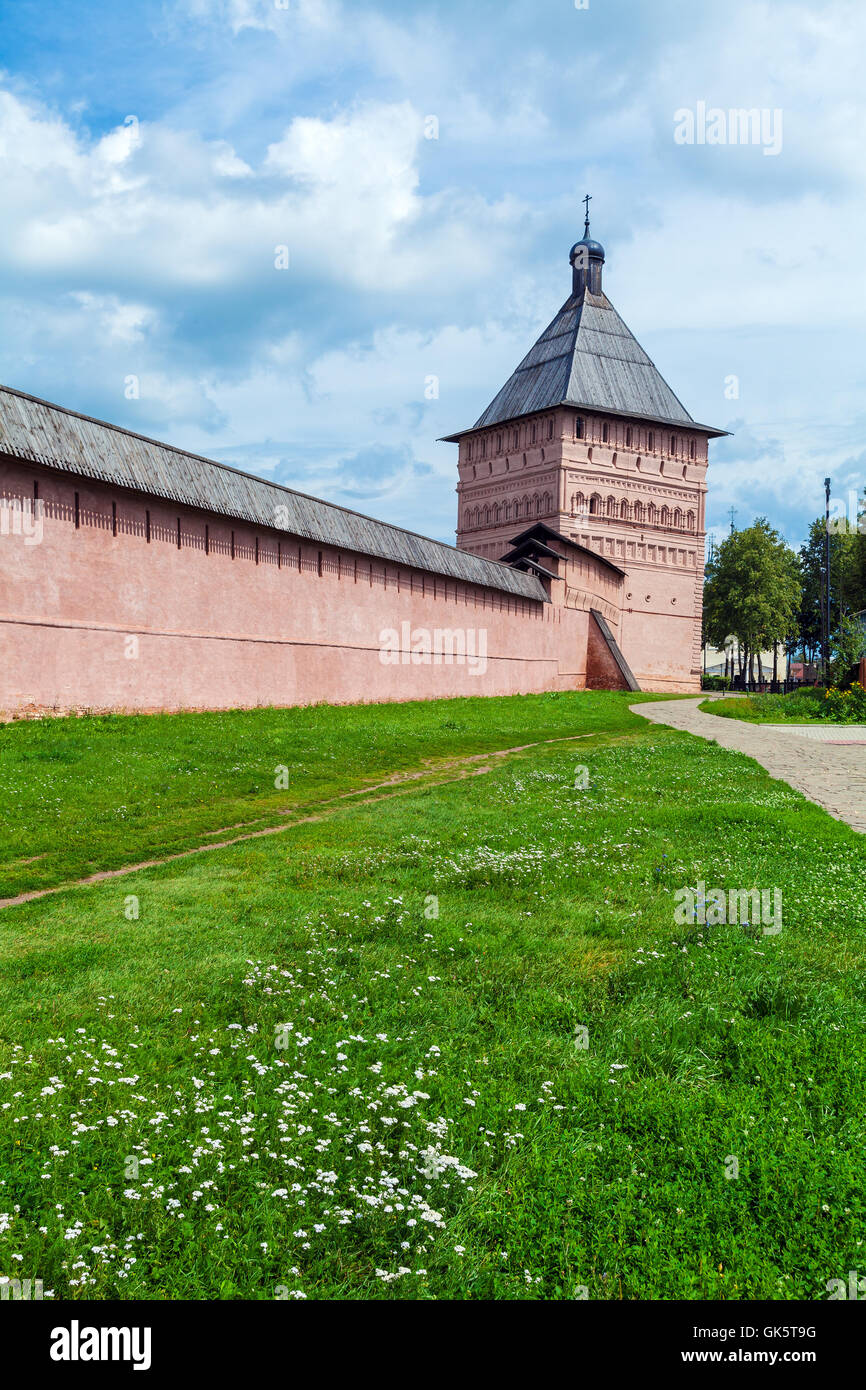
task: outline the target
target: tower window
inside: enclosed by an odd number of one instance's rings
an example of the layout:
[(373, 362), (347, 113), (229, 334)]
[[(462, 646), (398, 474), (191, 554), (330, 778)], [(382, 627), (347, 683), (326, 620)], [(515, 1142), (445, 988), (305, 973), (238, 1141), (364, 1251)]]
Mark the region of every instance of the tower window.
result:
[(673, 434), (670, 437), (670, 454), (675, 456), (676, 452), (676, 438)]
[(625, 430), (625, 441), (626, 447), (632, 447), (632, 437), (633, 433), (630, 427)]
[(536, 443), (537, 435), (537, 426), (534, 422), (531, 427), (531, 443), (534, 444)]
[(498, 433), (496, 439), (496, 448), (498, 454), (502, 451), (502, 434)]
[(585, 437), (585, 420), (581, 417), (576, 417), (575, 421), (574, 434), (575, 439), (581, 439)]
[(549, 440), (553, 438), (554, 428), (554, 422), (552, 418), (548, 422), (548, 431), (547, 436)]
[(649, 431), (648, 438), (648, 449), (651, 453), (654, 448), (654, 433)]
[(602, 425), (602, 443), (609, 443), (609, 426), (607, 422)]
[(692, 461), (695, 457), (695, 441), (690, 439), (689, 450), (689, 456)]

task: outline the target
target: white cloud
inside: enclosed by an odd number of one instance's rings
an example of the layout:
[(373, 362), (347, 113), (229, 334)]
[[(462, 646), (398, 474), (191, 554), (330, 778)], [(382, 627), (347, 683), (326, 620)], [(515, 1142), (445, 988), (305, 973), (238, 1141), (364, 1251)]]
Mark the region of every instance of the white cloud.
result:
[[(579, 226), (579, 195), (593, 192), (593, 230), (607, 246), (606, 286), (619, 309), (694, 415), (724, 426), (739, 411), (738, 433), (711, 473), (711, 507), (731, 499), (741, 508), (811, 511), (816, 476), (857, 468), (862, 413), (858, 334), (866, 304), (860, 245), (864, 220), (861, 62), (866, 16), (861, 0), (740, 0), (694, 7), (684, 25), (679, 0), (569, 14), (568, 0), (540, 27), (528, 5), (504, 7), (496, 25), (465, 9), (390, 11), (320, 0), (182, 0), (165, 32), (208, 56), (174, 107), (117, 113), (115, 129), (93, 136), (81, 125), (89, 108), (49, 110), (19, 86), (0, 93), (0, 170), (5, 184), (0, 269), (16, 288), (7, 292), (1, 375), (77, 405), (95, 397), (109, 414), (207, 453), (228, 449), (257, 469), (296, 470), (299, 485), (340, 494), (381, 487), (383, 515), (446, 535), (453, 525), (453, 450), (433, 443), (436, 435), (470, 424), (568, 293), (567, 249)], [(784, 146), (775, 160), (754, 149), (696, 149), (673, 144), (673, 111), (698, 101), (727, 106), (779, 105), (784, 112)], [(143, 382), (140, 403), (125, 403), (121, 384), (130, 371)], [(721, 385), (729, 372), (742, 378), (741, 401), (728, 404)], [(437, 403), (422, 397), (429, 373), (441, 380)], [(275, 247), (290, 249), (291, 269), (274, 270)], [(439, 119), (439, 140), (423, 139), (427, 114)]]
[(123, 344), (139, 343), (148, 331), (154, 327), (158, 320), (153, 310), (142, 304), (123, 302), (116, 297), (95, 295), (88, 291), (76, 291), (71, 297), (94, 320), (97, 330), (107, 337), (108, 341)]
[(157, 122), (123, 126), (94, 142), (74, 133), (54, 116), (7, 93), (0, 102), (0, 150), (5, 150), (6, 232), (0, 258), (16, 269), (98, 275), (124, 285), (137, 276), (157, 286), (225, 286), (257, 280), (272, 272), (276, 246), (289, 245), (294, 276), (326, 278), (372, 291), (428, 285), (433, 275), (447, 276), (454, 291), (489, 261), (491, 236), (504, 244), (514, 234), (518, 214), (513, 199), (491, 210), (480, 197), (440, 193), (423, 200), (418, 191), (417, 155), (424, 121), (408, 102), (364, 104), (326, 119), (297, 116), (265, 151), (258, 173), (223, 140), (210, 141)]

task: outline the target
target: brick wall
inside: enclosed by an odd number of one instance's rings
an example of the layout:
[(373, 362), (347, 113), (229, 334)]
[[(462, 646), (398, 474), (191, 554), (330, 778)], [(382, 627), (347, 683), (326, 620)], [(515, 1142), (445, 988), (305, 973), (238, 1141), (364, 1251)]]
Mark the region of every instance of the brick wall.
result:
[[(24, 509), (20, 534), (0, 535), (0, 712), (251, 707), (516, 693), (583, 687), (585, 681), (588, 614), (517, 598), (14, 460), (0, 463), (0, 497), (20, 499)], [(424, 632), (459, 634), (446, 640), (446, 655), (426, 660)], [(405, 652), (395, 662), (382, 633), (392, 632)], [(462, 661), (458, 652), (461, 632), (471, 653)], [(449, 663), (448, 642), (457, 640), (457, 654)]]

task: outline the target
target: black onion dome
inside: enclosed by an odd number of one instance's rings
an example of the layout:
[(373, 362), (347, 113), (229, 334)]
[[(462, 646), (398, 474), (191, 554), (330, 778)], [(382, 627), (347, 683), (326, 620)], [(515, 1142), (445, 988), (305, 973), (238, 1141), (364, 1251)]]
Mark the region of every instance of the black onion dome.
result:
[(603, 246), (598, 242), (586, 236), (579, 242), (575, 243), (569, 254), (569, 261), (573, 266), (575, 256), (580, 248), (584, 248), (589, 257), (593, 259), (605, 260), (605, 254)]

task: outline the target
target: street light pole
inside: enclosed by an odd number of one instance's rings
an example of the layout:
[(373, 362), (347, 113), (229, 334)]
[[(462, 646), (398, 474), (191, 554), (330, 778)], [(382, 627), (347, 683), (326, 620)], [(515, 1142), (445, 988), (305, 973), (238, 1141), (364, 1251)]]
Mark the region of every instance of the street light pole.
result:
[(829, 686), (830, 676), (830, 536), (829, 523), (831, 480), (828, 476), (824, 481), (825, 493), (825, 604), (824, 682), (825, 686)]

